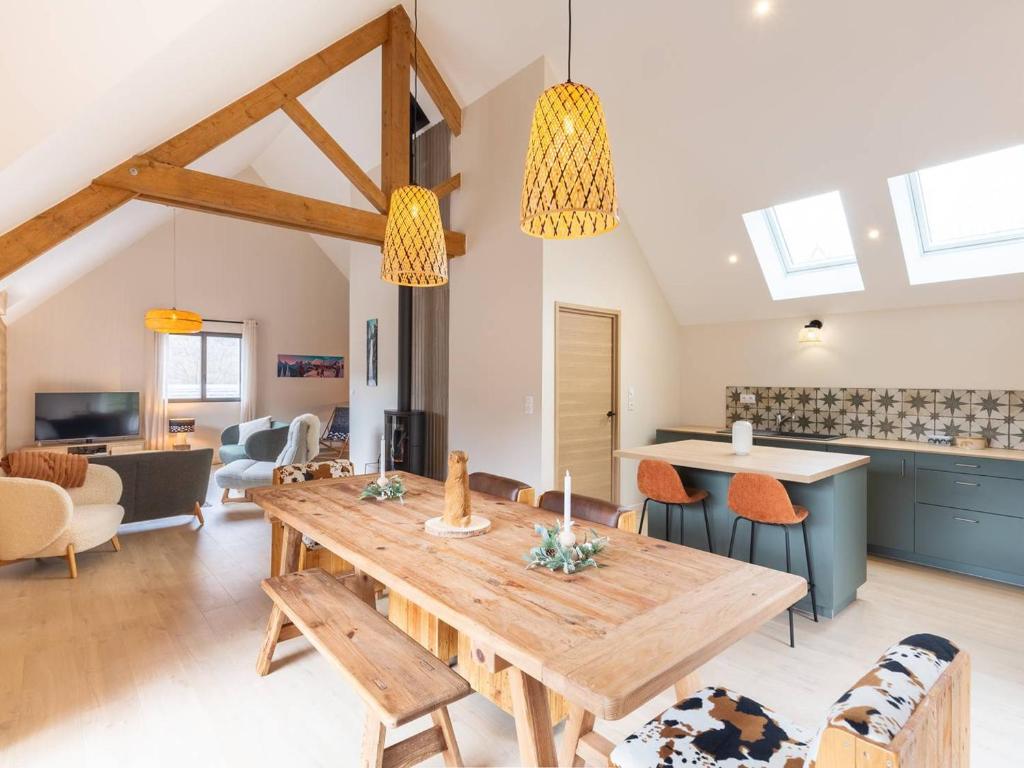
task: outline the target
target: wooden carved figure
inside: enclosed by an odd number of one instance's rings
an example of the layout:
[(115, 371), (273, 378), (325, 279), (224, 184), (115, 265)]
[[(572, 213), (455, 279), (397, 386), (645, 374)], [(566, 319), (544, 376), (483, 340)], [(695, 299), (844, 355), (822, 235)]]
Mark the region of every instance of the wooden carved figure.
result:
[(468, 472), (468, 455), (463, 451), (451, 451), (448, 460), (448, 474), (445, 484), (445, 509), (443, 518), (446, 525), (456, 528), (466, 528), (471, 522), (471, 502)]

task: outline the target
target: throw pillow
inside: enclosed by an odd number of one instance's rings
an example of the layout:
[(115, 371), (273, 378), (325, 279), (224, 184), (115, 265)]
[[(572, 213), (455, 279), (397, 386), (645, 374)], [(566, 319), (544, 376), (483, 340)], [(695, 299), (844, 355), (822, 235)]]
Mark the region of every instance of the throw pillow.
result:
[(259, 431), (271, 428), (271, 416), (266, 416), (242, 423), (238, 424), (239, 433), (238, 444), (244, 445), (249, 436)]

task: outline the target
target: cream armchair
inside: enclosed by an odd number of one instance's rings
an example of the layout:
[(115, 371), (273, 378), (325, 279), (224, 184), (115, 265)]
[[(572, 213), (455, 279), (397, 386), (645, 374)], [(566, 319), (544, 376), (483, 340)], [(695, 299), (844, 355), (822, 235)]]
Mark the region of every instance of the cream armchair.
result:
[(0, 564), (24, 559), (61, 556), (66, 557), (71, 578), (77, 578), (76, 552), (80, 552), (110, 541), (116, 551), (120, 551), (117, 530), (125, 511), (119, 504), (122, 492), (122, 482), (117, 472), (106, 466), (89, 464), (84, 485), (78, 488), (65, 489), (55, 484), (37, 480), (0, 476)]

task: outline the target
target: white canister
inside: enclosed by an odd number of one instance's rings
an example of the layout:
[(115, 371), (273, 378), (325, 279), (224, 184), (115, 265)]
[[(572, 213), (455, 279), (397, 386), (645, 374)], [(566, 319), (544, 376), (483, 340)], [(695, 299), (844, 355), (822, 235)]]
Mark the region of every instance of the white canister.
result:
[(751, 423), (747, 421), (735, 421), (732, 427), (732, 443), (735, 455), (749, 455), (751, 451), (753, 443), (753, 428)]

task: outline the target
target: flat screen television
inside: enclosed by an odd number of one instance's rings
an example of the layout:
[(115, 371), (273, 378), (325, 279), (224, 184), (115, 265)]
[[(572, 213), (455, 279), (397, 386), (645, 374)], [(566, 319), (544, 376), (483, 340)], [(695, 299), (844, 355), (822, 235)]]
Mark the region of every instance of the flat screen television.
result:
[(35, 393), (35, 441), (84, 441), (96, 439), (135, 437), (140, 436), (140, 397), (138, 392), (95, 392), (91, 393)]

